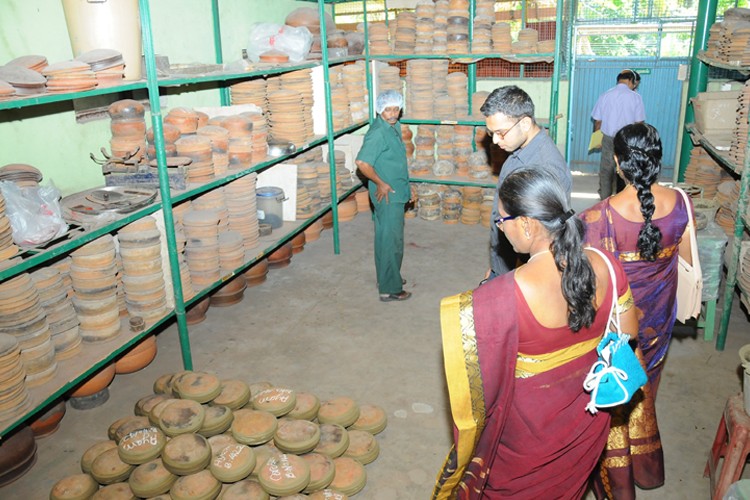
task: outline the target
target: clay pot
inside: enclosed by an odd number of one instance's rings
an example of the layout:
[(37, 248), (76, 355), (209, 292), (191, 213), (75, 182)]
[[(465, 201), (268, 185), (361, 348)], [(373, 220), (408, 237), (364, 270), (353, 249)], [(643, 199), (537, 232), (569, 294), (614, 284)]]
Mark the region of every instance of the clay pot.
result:
[(301, 232), (294, 237), (291, 241), (293, 254), (299, 253), (303, 251), (306, 241), (305, 233)]
[(369, 193), (366, 189), (362, 189), (355, 192), (354, 197), (356, 201), (358, 213), (361, 212), (367, 212), (371, 211), (370, 204)]
[(0, 447), (0, 487), (9, 484), (22, 476), (34, 465), (36, 457), (37, 446), (34, 438), (34, 434), (30, 427), (25, 426), (9, 437), (4, 438)]
[(282, 268), (288, 266), (291, 260), (293, 252), (291, 242), (287, 242), (278, 248), (273, 252), (269, 255), (267, 259), (269, 268), (274, 269)]
[(210, 297), (205, 297), (205, 298), (193, 305), (186, 313), (186, 321), (188, 325), (193, 325), (201, 323), (205, 319), (207, 311), (210, 305)]
[(79, 386), (75, 391), (71, 393), (71, 397), (84, 397), (93, 395), (108, 387), (114, 378), (116, 371), (114, 362), (103, 368), (97, 373), (91, 377), (85, 382)]
[(356, 198), (350, 196), (344, 200), (339, 203), (338, 208), (339, 221), (341, 222), (353, 220), (358, 212), (357, 207), (357, 203)]
[(210, 300), (210, 305), (217, 307), (224, 307), (233, 305), (242, 301), (247, 284), (242, 277), (237, 277), (223, 286), (218, 291), (211, 295)]
[(63, 400), (53, 406), (46, 412), (35, 419), (30, 425), (30, 427), (33, 432), (35, 438), (42, 438), (50, 435), (57, 431), (60, 423), (66, 412), (66, 402)]
[(266, 259), (262, 259), (264, 260), (259, 261), (245, 272), (244, 276), (247, 286), (251, 287), (256, 286), (260, 284), (265, 281), (267, 276), (268, 270), (268, 263)]
[(328, 211), (321, 219), (323, 226), (323, 228), (326, 229), (332, 228), (333, 224), (333, 215), (331, 211)]
[(321, 219), (318, 219), (308, 226), (304, 231), (306, 242), (307, 243), (314, 241), (319, 239), (321, 233), (324, 227)]
[(149, 365), (153, 360), (157, 353), (157, 345), (155, 336), (151, 335), (144, 339), (139, 343), (133, 347), (122, 357), (115, 362), (115, 373), (122, 374), (132, 373), (142, 369)]

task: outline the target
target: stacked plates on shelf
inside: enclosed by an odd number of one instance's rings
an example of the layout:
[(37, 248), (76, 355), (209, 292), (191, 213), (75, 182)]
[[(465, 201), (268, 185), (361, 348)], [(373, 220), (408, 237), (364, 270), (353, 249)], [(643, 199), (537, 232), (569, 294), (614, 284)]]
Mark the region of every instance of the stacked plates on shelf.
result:
[(0, 168), (0, 181), (8, 181), (13, 182), (20, 187), (37, 187), (43, 176), (41, 172), (31, 165), (18, 163), (8, 164)]
[(437, 127), (436, 137), (437, 149), (437, 161), (447, 161), (453, 163), (453, 153), (454, 127), (450, 125), (441, 125)]
[(415, 52), (416, 36), (416, 16), (414, 12), (405, 10), (398, 13), (395, 24), (395, 36), (391, 38), (394, 40), (394, 48), (393, 52), (396, 54), (412, 54)]
[(220, 266), (222, 274), (230, 274), (245, 263), (245, 257), (244, 242), (242, 234), (236, 231), (230, 230), (219, 234), (218, 239)]
[(472, 225), (478, 224), (480, 220), (481, 205), (483, 200), (482, 188), (470, 186), (465, 186), (463, 189), (463, 199), (460, 219), (463, 224)]
[(194, 134), (198, 127), (199, 114), (194, 109), (183, 107), (174, 107), (176, 108), (171, 108), (163, 120), (166, 123), (176, 126), (182, 135)]
[(344, 151), (340, 150), (335, 150), (334, 153), (335, 168), (337, 188), (337, 193), (341, 194), (353, 186), (353, 180), (352, 173), (346, 166), (346, 156)]
[(49, 326), (51, 337), (55, 350), (55, 356), (58, 361), (75, 356), (80, 352), (82, 341), (79, 330), (79, 321), (61, 274), (57, 268), (45, 267), (32, 272), (31, 277), (37, 289), (41, 305), (45, 311)]
[(750, 82), (745, 82), (743, 89), (738, 99), (739, 105), (738, 105), (733, 136), (730, 144), (729, 157), (736, 165), (744, 165), (746, 151), (748, 132), (748, 106), (750, 106)]
[(494, 0), (476, 0), (473, 31), (473, 37), (471, 43), (471, 49), (472, 53), (492, 53), (492, 34), (491, 29), (494, 22)]
[(176, 149), (179, 156), (188, 158), (192, 161), (187, 166), (187, 183), (203, 183), (209, 181), (215, 177), (213, 162), (212, 147), (211, 141), (208, 137), (199, 135), (182, 135), (175, 143)]
[(473, 152), (472, 144), (473, 138), (474, 127), (457, 125), (454, 130), (453, 149), (453, 160), (457, 169), (456, 174), (463, 176), (468, 176), (469, 172), (469, 158)]
[(114, 239), (111, 235), (105, 235), (79, 248), (71, 253), (72, 263), (70, 271), (74, 292), (73, 303), (80, 321), (80, 333), (84, 342), (95, 342), (108, 340), (120, 335), (120, 313), (117, 302), (117, 270)]
[(371, 211), (369, 195), (369, 191), (364, 186), (355, 192), (354, 195), (357, 205), (357, 212), (360, 213), (369, 212)]
[(72, 258), (68, 256), (49, 264), (49, 267), (56, 269), (59, 271), (62, 278), (64, 288), (68, 296), (71, 297), (73, 296), (72, 280), (70, 276), (70, 271), (72, 263)]
[(212, 157), (212, 161), (214, 168), (214, 174), (221, 177), (227, 173), (229, 164), (228, 150), (229, 142), (229, 131), (223, 127), (210, 125), (197, 129), (196, 134), (200, 136), (204, 136), (209, 138), (211, 142)]
[(455, 106), (455, 116), (459, 119), (465, 118), (468, 114), (468, 101), (467, 97), (468, 93), (468, 79), (466, 74), (462, 72), (454, 72), (447, 75), (447, 94), (453, 98)]
[(221, 187), (205, 193), (192, 200), (192, 208), (199, 211), (208, 210), (216, 211), (219, 218), (218, 225), (218, 229), (219, 233), (229, 230), (229, 214), (223, 187)]
[(249, 104), (254, 104), (263, 110), (264, 113), (267, 112), (267, 82), (263, 77), (254, 79), (235, 84), (230, 86), (230, 96), (232, 105)]
[(457, 224), (460, 217), (462, 205), (462, 197), (461, 192), (455, 189), (448, 189), (442, 193), (442, 202), (441, 207), (443, 224)]
[(449, 4), (449, 9), (447, 21), (448, 24), (447, 47), (447, 53), (464, 54), (469, 53), (469, 15), (468, 2), (457, 2), (453, 0)]
[(132, 157), (138, 159), (144, 156), (147, 150), (146, 137), (147, 128), (145, 120), (145, 107), (138, 101), (127, 99), (114, 102), (109, 106), (108, 111), (111, 120), (110, 125), (111, 136), (110, 144), (112, 156), (127, 159)]
[(412, 119), (431, 119), (434, 117), (433, 100), (433, 70), (432, 61), (425, 59), (417, 60), (407, 60), (407, 77), (406, 81), (407, 87), (407, 103), (408, 117)]
[(341, 65), (330, 69), (331, 94), (332, 122), (334, 130), (340, 130), (351, 125), (351, 114), (347, 89), (343, 84)]
[(419, 125), (417, 128), (417, 134), (415, 140), (416, 149), (415, 160), (411, 167), (410, 173), (418, 175), (428, 174), (431, 170), (435, 160), (435, 137), (436, 125)]
[(35, 95), (36, 94), (45, 93), (47, 80), (43, 75), (36, 71), (20, 66), (7, 65), (5, 66), (0, 66), (0, 80), (8, 83), (13, 87), (17, 96)]
[(250, 119), (253, 125), (252, 138), (252, 163), (255, 164), (262, 162), (266, 159), (268, 150), (268, 126), (266, 118), (263, 114), (255, 112), (245, 112), (241, 114)]
[(97, 85), (97, 80), (95, 75), (88, 64), (80, 61), (71, 60), (52, 64), (47, 66), (42, 70), (42, 74), (48, 79), (46, 84), (48, 92), (79, 92), (94, 89)]
[(13, 242), (12, 231), (12, 227), (10, 223), (10, 219), (6, 216), (6, 203), (4, 198), (0, 192), (0, 261), (4, 261), (13, 257), (18, 253), (18, 247)]
[(416, 17), (416, 25), (415, 29), (416, 33), (415, 54), (421, 54), (432, 53), (433, 49), (433, 40), (435, 8), (435, 3), (431, 2), (426, 2), (418, 3), (415, 9)]
[(153, 217), (147, 216), (122, 228), (118, 232), (119, 249), (123, 268), (122, 280), (124, 288), (127, 311), (130, 317), (141, 317), (148, 324), (155, 322), (165, 315), (167, 310), (166, 293), (161, 254), (161, 236)]
[(369, 114), (366, 78), (366, 71), (364, 61), (358, 61), (353, 64), (342, 67), (342, 81), (347, 93), (351, 115), (351, 122), (357, 123), (367, 119)]
[(437, 177), (449, 177), (454, 174), (456, 169), (455, 166), (451, 160), (437, 160), (434, 164), (432, 168), (432, 173)]
[(318, 190), (320, 194), (320, 199), (323, 204), (327, 204), (331, 203), (331, 194), (330, 171), (328, 164), (322, 160), (315, 163), (318, 180)]
[[(311, 161), (303, 161), (299, 163), (297, 167), (298, 203), (298, 218), (305, 218), (320, 209), (320, 192), (318, 184), (318, 177), (316, 164), (314, 160)], [(307, 194), (308, 200), (307, 209), (300, 215), (300, 194), (303, 190)], [(298, 158), (301, 159), (301, 154)]]
[(389, 31), (388, 28), (384, 22), (374, 22), (368, 24), (368, 30), (370, 49), (370, 55), (383, 55), (391, 53), (388, 39), (389, 35)]
[(314, 213), (311, 202), (311, 198), (306, 188), (298, 182), (296, 193), (296, 218), (300, 220), (307, 219)]
[(419, 217), (425, 220), (439, 220), (441, 217), (441, 201), (439, 193), (435, 187), (427, 185), (423, 185), (419, 191), (418, 212)]
[(53, 377), (57, 369), (57, 363), (55, 357), (55, 347), (51, 339), (48, 321), (39, 299), (39, 295), (29, 274), (21, 274), (0, 284), (0, 333), (11, 335), (16, 339), (21, 351), (21, 360), (27, 375), (26, 382), (28, 386), (40, 385)]
[(448, 0), (439, 0), (435, 2), (434, 22), (433, 41), (432, 48), (434, 53), (439, 54), (443, 54), (447, 53), (448, 17), (448, 15), (450, 8)]
[(380, 68), (377, 75), (378, 81), (378, 88), (381, 93), (388, 90), (395, 90), (402, 93), (402, 82), (400, 78), (400, 67), (388, 65)]
[(108, 87), (117, 85), (123, 82), (124, 76), (125, 62), (122, 55), (119, 51), (112, 49), (95, 49), (79, 55), (74, 59), (88, 64), (94, 73), (99, 87)]
[(453, 99), (454, 98), (446, 94), (434, 97), (434, 118), (441, 120), (450, 120), (455, 118), (455, 104)]
[[(294, 91), (299, 93), (302, 99), (302, 114), (296, 117), (297, 127), (297, 134), (301, 135), (302, 144), (314, 138), (312, 111), (314, 104), (312, 82), (312, 69), (303, 69), (280, 75), (278, 78), (281, 84), (281, 89)], [(302, 122), (300, 125), (300, 118)]]
[(269, 117), (268, 122), (270, 129), (270, 135), (275, 141), (284, 142), (290, 142), (296, 146), (301, 147), (308, 139), (307, 134), (300, 132), (300, 117), (305, 116), (306, 112), (303, 103), (302, 96), (299, 92), (291, 90), (278, 90), (268, 94), (269, 108)]
[(486, 152), (483, 148), (470, 154), (468, 162), (469, 166), (469, 171), (468, 175), (473, 179), (481, 180), (491, 178), (492, 170)]
[[(437, 59), (432, 61), (432, 74), (433, 78), (432, 83), (432, 92), (435, 99), (437, 99), (448, 95), (447, 80), (449, 64), (449, 61), (444, 59)], [(451, 118), (455, 118), (455, 113), (451, 110)]]
[(685, 172), (685, 182), (689, 184), (700, 186), (703, 190), (703, 198), (711, 200), (716, 196), (718, 186), (726, 174), (722, 167), (702, 148), (696, 147), (691, 150), (690, 159)]
[(187, 240), (185, 255), (194, 288), (200, 290), (220, 279), (220, 263), (218, 251), (219, 220), (220, 216), (216, 210), (192, 210), (184, 214), (183, 224)]
[(225, 193), (226, 205), (228, 210), (229, 230), (237, 232), (242, 236), (245, 250), (257, 247), (258, 243), (258, 225), (256, 201), (256, 191), (257, 173), (252, 173), (231, 182), (225, 186)]
[(227, 149), (229, 170), (243, 170), (249, 168), (253, 162), (253, 134), (254, 126), (253, 121), (248, 117), (241, 114), (227, 117), (223, 120), (223, 127), (228, 130), (228, 145)]
[(499, 22), (492, 25), (491, 30), (493, 49), (494, 53), (509, 54), (512, 52), (512, 37), (510, 24), (505, 22)]
[(483, 200), (480, 206), (480, 223), (485, 227), (489, 228), (492, 223), (492, 214), (494, 203), (494, 189), (485, 189), (483, 193)]
[(26, 373), (21, 360), (21, 351), (18, 341), (14, 336), (6, 334), (0, 334), (0, 422), (12, 421), (30, 408), (31, 402), (25, 382)]

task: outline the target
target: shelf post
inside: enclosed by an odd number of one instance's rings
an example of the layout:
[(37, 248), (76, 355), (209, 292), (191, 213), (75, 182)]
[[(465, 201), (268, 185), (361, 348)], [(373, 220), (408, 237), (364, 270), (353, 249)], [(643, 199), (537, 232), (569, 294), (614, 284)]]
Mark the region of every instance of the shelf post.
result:
[[(220, 16), (218, 0), (211, 0), (213, 39), (215, 55), (215, 60), (217, 64), (223, 64), (223, 50), (221, 38)], [(230, 96), (228, 87), (224, 86), (220, 90), (220, 100), (221, 106), (226, 106), (230, 105)]]
[[(139, 0), (139, 5), (142, 23), (142, 33), (147, 85), (158, 166), (159, 186), (163, 210), (166, 236), (168, 248), (173, 249), (177, 247), (174, 229), (174, 221), (163, 134), (163, 126), (160, 105), (160, 97), (156, 71), (149, 5), (148, 0)], [(175, 309), (183, 365), (186, 370), (192, 370), (193, 367), (190, 346), (178, 257), (176, 252), (168, 251), (174, 291)]]
[(558, 1), (556, 8), (555, 46), (553, 62), (553, 68), (552, 83), (550, 93), (550, 103), (549, 132), (550, 136), (555, 144), (557, 141), (557, 112), (559, 108), (558, 100), (559, 96), (560, 72), (560, 60), (559, 56), (561, 47), (561, 34), (563, 7), (564, 2)]

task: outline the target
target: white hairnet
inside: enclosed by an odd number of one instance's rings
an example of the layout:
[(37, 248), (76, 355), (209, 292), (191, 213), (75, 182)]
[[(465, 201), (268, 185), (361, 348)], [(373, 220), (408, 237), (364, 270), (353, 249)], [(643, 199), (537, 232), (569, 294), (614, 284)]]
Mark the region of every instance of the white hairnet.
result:
[(393, 90), (389, 90), (383, 92), (378, 95), (376, 102), (376, 112), (379, 114), (388, 107), (396, 106), (403, 109), (403, 97), (399, 91)]

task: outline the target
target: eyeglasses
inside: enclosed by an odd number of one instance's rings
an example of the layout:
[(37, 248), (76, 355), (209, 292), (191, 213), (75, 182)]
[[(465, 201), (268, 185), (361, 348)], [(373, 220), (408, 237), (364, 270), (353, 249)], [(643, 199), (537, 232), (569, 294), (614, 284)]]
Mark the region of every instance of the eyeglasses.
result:
[(503, 132), (498, 131), (494, 131), (488, 128), (487, 131), (489, 135), (494, 136), (498, 136), (500, 140), (504, 140), (507, 134), (520, 123), (523, 119), (522, 117), (521, 119), (517, 120), (512, 126)]
[(504, 222), (512, 220), (517, 218), (517, 216), (508, 216), (502, 217), (502, 216), (495, 219), (494, 222), (497, 227), (500, 228), (502, 227)]

